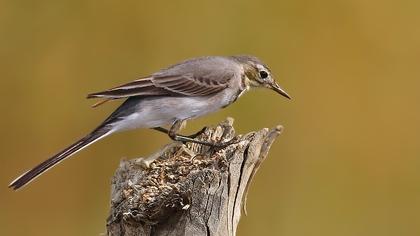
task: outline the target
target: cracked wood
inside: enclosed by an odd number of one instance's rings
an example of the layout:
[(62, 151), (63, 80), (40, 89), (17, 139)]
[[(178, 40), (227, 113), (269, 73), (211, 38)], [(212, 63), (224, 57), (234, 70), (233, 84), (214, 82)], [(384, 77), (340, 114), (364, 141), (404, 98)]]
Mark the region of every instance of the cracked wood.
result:
[(175, 236), (190, 235), (221, 235), (235, 236), (242, 211), (246, 214), (246, 199), (250, 183), (261, 164), (267, 156), (271, 145), (282, 130), (281, 125), (270, 130), (265, 128), (242, 136), (235, 136), (232, 117), (213, 128), (208, 128), (197, 138), (204, 141), (223, 142), (235, 138), (238, 142), (221, 149), (190, 143), (185, 145), (175, 142), (167, 145), (157, 152), (149, 157), (122, 161), (112, 180), (111, 203), (110, 215), (107, 220), (107, 234), (114, 236), (121, 235), (128, 236), (171, 235)]

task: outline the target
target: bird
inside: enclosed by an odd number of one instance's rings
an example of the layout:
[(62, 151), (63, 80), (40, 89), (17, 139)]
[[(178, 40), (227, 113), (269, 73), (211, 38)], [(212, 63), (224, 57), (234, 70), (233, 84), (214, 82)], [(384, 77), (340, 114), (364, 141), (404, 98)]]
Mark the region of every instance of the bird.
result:
[[(177, 134), (185, 125), (186, 121), (211, 113), (228, 106), (234, 102), (246, 92), (255, 88), (268, 88), (289, 99), (292, 99), (279, 85), (274, 79), (268, 66), (255, 56), (247, 55), (236, 55), (234, 56), (207, 56), (188, 59), (168, 67), (150, 75), (104, 91), (88, 94), (87, 99), (97, 98), (102, 100), (92, 106), (96, 107), (112, 100), (125, 99), (123, 103), (96, 128), (91, 132), (79, 140), (23, 174), (10, 183), (9, 187), (16, 191), (62, 161), (101, 139), (117, 132), (141, 128), (149, 128), (165, 133), (172, 139), (176, 141), (198, 143), (211, 146), (216, 144), (194, 139), (202, 130), (193, 135), (187, 136)], [(163, 128), (170, 125), (169, 129)], [(223, 147), (223, 143), (218, 145)]]

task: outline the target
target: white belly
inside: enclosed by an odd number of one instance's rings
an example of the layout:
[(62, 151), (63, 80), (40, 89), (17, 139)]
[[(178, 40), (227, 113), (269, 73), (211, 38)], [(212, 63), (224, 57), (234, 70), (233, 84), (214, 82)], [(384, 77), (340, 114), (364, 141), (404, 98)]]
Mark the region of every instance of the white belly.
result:
[(165, 97), (147, 98), (140, 101), (136, 106), (135, 112), (129, 115), (114, 125), (114, 131), (120, 131), (130, 129), (160, 127), (166, 125), (171, 125), (176, 120), (185, 120), (202, 116), (216, 111), (232, 102), (233, 95), (228, 91), (211, 97)]

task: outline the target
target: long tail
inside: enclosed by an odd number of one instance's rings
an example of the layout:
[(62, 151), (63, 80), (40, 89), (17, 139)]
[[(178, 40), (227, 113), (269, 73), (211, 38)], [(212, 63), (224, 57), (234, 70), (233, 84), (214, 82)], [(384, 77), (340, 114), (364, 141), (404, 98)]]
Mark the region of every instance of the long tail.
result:
[(76, 142), (57, 154), (41, 163), (32, 169), (26, 172), (17, 178), (11, 183), (10, 182), (9, 188), (16, 190), (24, 186), (46, 171), (51, 168), (65, 159), (69, 157), (93, 143), (110, 134), (111, 134), (111, 130), (106, 126), (101, 126), (90, 133), (83, 138)]

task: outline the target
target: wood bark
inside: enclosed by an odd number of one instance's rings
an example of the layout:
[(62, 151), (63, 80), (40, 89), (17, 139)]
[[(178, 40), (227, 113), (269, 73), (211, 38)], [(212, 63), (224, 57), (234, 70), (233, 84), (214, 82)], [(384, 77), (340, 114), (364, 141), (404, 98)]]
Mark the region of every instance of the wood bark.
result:
[(215, 127), (206, 129), (197, 139), (219, 143), (225, 142), (234, 138), (237, 142), (223, 148), (210, 147), (191, 143), (184, 144), (176, 142), (167, 145), (157, 152), (149, 157), (122, 161), (112, 180), (111, 201), (111, 207), (110, 214), (107, 220), (107, 234), (111, 236), (154, 236), (169, 235), (173, 236), (196, 235), (212, 235), (235, 236), (242, 211), (246, 214), (246, 199), (249, 186), (252, 179), (267, 155), (271, 145), (282, 130), (281, 125), (270, 130), (266, 128), (240, 136), (235, 136), (232, 117), (228, 119)]

